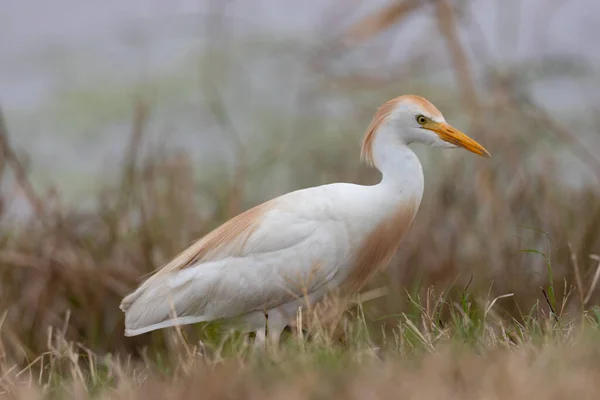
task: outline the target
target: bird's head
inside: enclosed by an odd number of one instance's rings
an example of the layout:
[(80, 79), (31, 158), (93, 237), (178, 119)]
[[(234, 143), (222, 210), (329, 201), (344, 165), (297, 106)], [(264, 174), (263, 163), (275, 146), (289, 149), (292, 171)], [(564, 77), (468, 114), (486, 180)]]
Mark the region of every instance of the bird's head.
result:
[(446, 122), (440, 111), (427, 100), (419, 96), (411, 95), (403, 95), (387, 102), (380, 107), (374, 117), (365, 135), (362, 150), (362, 158), (370, 164), (374, 164), (373, 155), (373, 149), (376, 138), (384, 131), (394, 139), (400, 141), (407, 145), (414, 143), (421, 143), (431, 147), (454, 148), (460, 147), (487, 158), (491, 157), (488, 151), (478, 143)]

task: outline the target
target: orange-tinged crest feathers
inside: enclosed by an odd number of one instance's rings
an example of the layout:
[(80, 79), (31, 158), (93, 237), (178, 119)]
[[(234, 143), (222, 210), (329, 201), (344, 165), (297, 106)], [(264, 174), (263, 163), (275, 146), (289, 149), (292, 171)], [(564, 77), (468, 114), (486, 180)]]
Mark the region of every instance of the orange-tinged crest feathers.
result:
[(376, 133), (389, 116), (397, 104), (397, 98), (388, 101), (379, 107), (367, 129), (367, 130), (364, 136), (361, 152), (361, 159), (370, 166), (374, 166), (373, 153), (373, 144)]
[(443, 118), (441, 113), (433, 104), (423, 97), (409, 94), (410, 95), (403, 95), (390, 100), (379, 107), (365, 133), (362, 146), (361, 155), (361, 159), (367, 164), (372, 166), (374, 165), (373, 154), (373, 145), (376, 134), (379, 129), (386, 121), (396, 107), (402, 103), (412, 103), (422, 108), (427, 115), (433, 118)]

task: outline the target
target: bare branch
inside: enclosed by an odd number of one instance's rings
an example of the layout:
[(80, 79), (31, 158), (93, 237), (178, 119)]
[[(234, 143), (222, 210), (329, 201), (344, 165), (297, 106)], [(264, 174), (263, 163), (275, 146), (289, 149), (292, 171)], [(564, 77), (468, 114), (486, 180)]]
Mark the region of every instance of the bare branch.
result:
[(473, 123), (477, 123), (477, 119), (480, 107), (474, 82), (473, 82), (471, 70), (466, 54), (458, 36), (458, 32), (454, 13), (448, 1), (449, 0), (437, 0), (436, 4), (438, 27), (447, 44), (452, 59), (459, 84), (462, 91), (463, 102), (466, 108), (470, 111)]
[(405, 1), (396, 1), (384, 8), (370, 15), (353, 26), (347, 32), (345, 41), (346, 45), (355, 45), (372, 37), (384, 30), (388, 28), (393, 24), (398, 22), (403, 18), (407, 16), (413, 11), (423, 4), (420, 0), (407, 0)]
[(38, 216), (40, 217), (46, 214), (46, 211), (44, 203), (34, 189), (28, 177), (25, 169), (19, 160), (15, 152), (10, 143), (8, 130), (6, 126), (2, 111), (0, 108), (0, 152), (3, 156), (4, 164), (10, 166), (14, 172), (17, 183), (20, 187), (29, 202)]

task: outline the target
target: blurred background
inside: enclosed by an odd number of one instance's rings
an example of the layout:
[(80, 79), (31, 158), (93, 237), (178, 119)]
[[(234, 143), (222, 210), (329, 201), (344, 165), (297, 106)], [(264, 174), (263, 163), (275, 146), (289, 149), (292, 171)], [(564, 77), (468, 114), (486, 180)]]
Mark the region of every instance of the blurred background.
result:
[(494, 157), (489, 161), (466, 152), (415, 148), (424, 166), (426, 186), (422, 207), (394, 262), (370, 287), (386, 287), (389, 294), (370, 303), (367, 311), (370, 322), (407, 308), (408, 293), (419, 293), (434, 284), (437, 292), (471, 289), (484, 297), (515, 293), (502, 301), (503, 313), (520, 319), (534, 307), (556, 308), (555, 313), (595, 302), (595, 294), (570, 289), (589, 285), (597, 269), (600, 250), (600, 137), (600, 3), (593, 0), (380, 0), (308, 0), (301, 2), (274, 0), (108, 0), (101, 3), (73, 0), (0, 2), (0, 42), (0, 172), (1, 176), (0, 301), (5, 352), (20, 363), (46, 349), (49, 326), (95, 351), (132, 353), (143, 345), (163, 346), (161, 332), (125, 339), (119, 301), (142, 277), (223, 221), (260, 202), (295, 189), (339, 181), (376, 184), (379, 173), (359, 164), (360, 141), (377, 107), (390, 98), (411, 92), (430, 99), (452, 124), (483, 144)]

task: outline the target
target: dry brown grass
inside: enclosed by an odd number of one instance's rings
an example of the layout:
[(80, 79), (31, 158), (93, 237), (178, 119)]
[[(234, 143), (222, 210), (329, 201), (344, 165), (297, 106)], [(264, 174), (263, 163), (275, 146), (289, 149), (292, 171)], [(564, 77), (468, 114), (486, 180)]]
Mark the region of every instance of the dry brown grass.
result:
[[(467, 300), (462, 304), (446, 302), (429, 290), (429, 297), (421, 304), (414, 301), (421, 314), (397, 318), (395, 326), (377, 340), (372, 337), (361, 314), (343, 319), (341, 337), (321, 330), (311, 338), (290, 337), (278, 348), (259, 354), (252, 352), (246, 338), (231, 337), (214, 346), (200, 342), (193, 345), (173, 330), (165, 336), (169, 345), (168, 359), (152, 359), (146, 356), (137, 361), (126, 358), (97, 355), (82, 346), (66, 341), (63, 332), (49, 333), (48, 350), (26, 367), (19, 369), (5, 357), (0, 364), (0, 386), (2, 394), (8, 398), (28, 399), (43, 398), (176, 398), (331, 398), (429, 398), (539, 399), (571, 397), (594, 398), (600, 386), (600, 335), (600, 314), (595, 310), (574, 320), (554, 318), (541, 312), (532, 315), (524, 325), (500, 318), (494, 310), (497, 302), (491, 301), (482, 306), (480, 315), (473, 311), (478, 305)], [(444, 307), (451, 315), (449, 322), (443, 323), (437, 317)]]
[(115, 398), (187, 398), (198, 396), (209, 398), (294, 399), (334, 398), (345, 399), (383, 398), (424, 399), (552, 399), (573, 398), (594, 399), (600, 387), (600, 366), (597, 361), (598, 348), (550, 346), (537, 351), (523, 348), (513, 351), (493, 351), (481, 356), (473, 353), (443, 349), (414, 362), (393, 360), (364, 362), (360, 367), (347, 369), (343, 371), (311, 370), (300, 370), (281, 379), (255, 375), (228, 365), (213, 369), (199, 368), (180, 380), (172, 381), (151, 380), (138, 391), (116, 393)]

